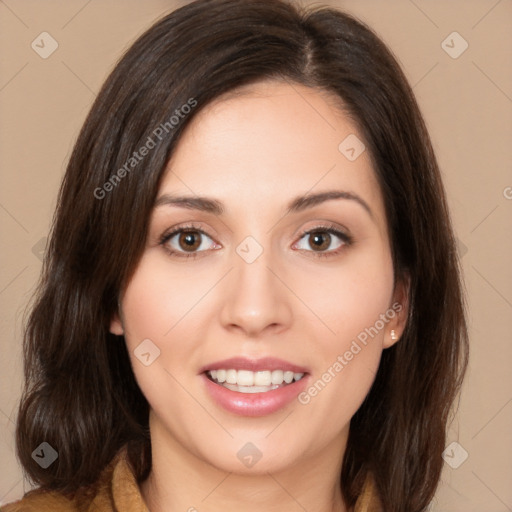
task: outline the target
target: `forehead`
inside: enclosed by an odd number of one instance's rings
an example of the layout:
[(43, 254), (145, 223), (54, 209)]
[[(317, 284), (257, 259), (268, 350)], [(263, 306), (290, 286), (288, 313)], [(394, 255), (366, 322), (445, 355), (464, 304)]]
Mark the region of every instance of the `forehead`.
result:
[(195, 194), (216, 197), (226, 204), (227, 210), (245, 207), (266, 205), (270, 210), (274, 204), (280, 205), (299, 194), (335, 188), (363, 195), (379, 214), (383, 214), (382, 198), (368, 152), (364, 151), (352, 162), (339, 147), (344, 140), (363, 140), (354, 123), (341, 109), (341, 101), (332, 94), (296, 84), (276, 82), (263, 82), (245, 87), (218, 98), (198, 113), (185, 130), (168, 165), (161, 187), (160, 193)]

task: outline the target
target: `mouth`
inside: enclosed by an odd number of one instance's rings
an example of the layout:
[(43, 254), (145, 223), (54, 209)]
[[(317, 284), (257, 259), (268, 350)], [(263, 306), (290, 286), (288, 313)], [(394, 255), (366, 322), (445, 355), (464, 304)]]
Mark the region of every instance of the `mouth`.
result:
[(271, 359), (262, 359), (258, 361), (236, 358), (219, 362), (202, 368), (200, 373), (206, 393), (215, 404), (230, 413), (244, 417), (260, 417), (272, 414), (293, 404), (299, 394), (304, 391), (310, 380), (310, 371), (306, 368), (294, 365), (281, 360)]
[(253, 371), (249, 370), (228, 368), (229, 369), (220, 368), (212, 370), (208, 370), (204, 372), (207, 378), (214, 383), (233, 391), (240, 393), (264, 393), (285, 387), (303, 379), (307, 372), (296, 372), (289, 370), (276, 369), (274, 370), (263, 370)]

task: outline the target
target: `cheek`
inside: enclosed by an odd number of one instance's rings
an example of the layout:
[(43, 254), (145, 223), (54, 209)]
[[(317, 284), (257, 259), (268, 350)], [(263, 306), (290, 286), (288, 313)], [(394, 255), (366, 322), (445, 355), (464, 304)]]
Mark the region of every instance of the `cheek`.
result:
[(305, 406), (305, 417), (329, 418), (328, 424), (324, 425), (322, 437), (328, 438), (337, 434), (341, 426), (349, 424), (350, 420), (360, 407), (371, 388), (378, 370), (382, 352), (383, 329), (374, 330), (376, 323), (387, 308), (388, 300), (388, 289), (384, 286), (377, 291), (373, 285), (355, 288), (348, 293), (332, 290), (328, 290), (334, 302), (325, 304), (325, 322), (334, 333), (329, 333), (324, 326), (318, 326), (328, 333), (315, 338), (315, 358), (320, 362), (316, 366), (309, 386), (299, 397), (299, 403)]
[[(373, 253), (369, 251), (363, 255), (359, 254), (349, 258), (338, 268), (325, 268), (317, 271), (313, 277), (307, 273), (303, 273), (299, 278), (302, 300), (316, 313), (317, 320), (312, 325), (326, 335), (316, 337), (324, 342), (325, 349), (341, 350), (361, 333), (374, 325), (390, 306), (393, 289), (393, 268), (390, 254), (377, 248)], [(379, 321), (379, 335), (383, 334), (382, 326)], [(319, 284), (313, 286), (314, 281)]]
[[(173, 387), (172, 375), (178, 377), (181, 367), (172, 362), (189, 360), (191, 348), (190, 340), (193, 335), (187, 314), (199, 297), (197, 288), (199, 284), (187, 277), (169, 274), (169, 269), (164, 269), (159, 261), (150, 255), (143, 257), (124, 294), (122, 304), (125, 339), (136, 378), (146, 397), (150, 400), (160, 394), (163, 385), (168, 389)], [(141, 358), (141, 354), (150, 352), (150, 357)], [(184, 286), (184, 281), (188, 282), (191, 286)]]
[[(371, 386), (379, 365), (386, 323), (382, 318), (389, 320), (386, 316), (389, 307), (393, 289), (393, 268), (391, 259), (389, 254), (376, 248), (375, 251), (349, 259), (335, 271), (331, 269), (322, 271), (325, 275), (315, 274), (315, 281), (324, 284), (315, 287), (311, 286), (312, 277), (304, 275), (302, 279), (302, 296), (304, 300), (316, 314), (316, 320), (305, 326), (309, 333), (308, 337), (315, 340), (314, 350), (322, 364), (317, 367), (313, 382), (313, 389), (307, 390), (303, 403), (310, 401), (315, 414), (341, 416), (336, 423), (348, 421), (350, 416), (358, 409)], [(336, 404), (343, 404), (342, 408)]]
[[(200, 276), (187, 275), (183, 271), (171, 273), (168, 266), (162, 265), (158, 258), (152, 258), (150, 253), (143, 257), (126, 290), (122, 300), (123, 320), (126, 342), (137, 382), (153, 409), (178, 411), (183, 414), (188, 414), (187, 408), (191, 403), (180, 385), (186, 372), (184, 361), (190, 362), (194, 347), (192, 341), (194, 340), (193, 325), (189, 320), (194, 317), (191, 309), (211, 285)], [(141, 355), (150, 352), (148, 364)], [(144, 346), (144, 351), (140, 350)]]
[(179, 330), (181, 322), (186, 322), (187, 315), (195, 303), (207, 292), (210, 280), (194, 274), (187, 274), (186, 270), (177, 269), (172, 272), (162, 259), (153, 257), (149, 254), (142, 259), (125, 292), (122, 303), (124, 320), (127, 342), (132, 346), (147, 338), (154, 339), (156, 344), (160, 344), (170, 339), (175, 332)]

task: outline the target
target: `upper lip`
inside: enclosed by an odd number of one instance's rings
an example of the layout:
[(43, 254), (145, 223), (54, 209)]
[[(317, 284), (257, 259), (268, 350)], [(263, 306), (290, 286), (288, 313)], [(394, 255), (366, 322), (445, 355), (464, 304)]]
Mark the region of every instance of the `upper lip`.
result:
[(254, 359), (243, 357), (231, 357), (233, 358), (226, 359), (208, 364), (201, 368), (200, 373), (218, 369), (225, 369), (248, 370), (253, 372), (266, 370), (271, 371), (276, 370), (291, 371), (295, 373), (309, 373), (307, 368), (300, 366), (278, 358), (270, 357), (265, 357), (258, 359)]

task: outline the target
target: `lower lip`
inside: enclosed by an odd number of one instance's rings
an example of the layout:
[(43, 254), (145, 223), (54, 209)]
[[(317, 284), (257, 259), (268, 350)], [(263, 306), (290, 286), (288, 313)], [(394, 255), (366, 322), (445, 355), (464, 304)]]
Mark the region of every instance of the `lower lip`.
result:
[(300, 380), (271, 391), (258, 393), (246, 393), (233, 391), (223, 386), (212, 381), (203, 373), (201, 376), (205, 382), (206, 389), (215, 402), (226, 410), (237, 415), (257, 417), (271, 414), (283, 408), (294, 400), (297, 396), (306, 386), (307, 375), (303, 376)]

